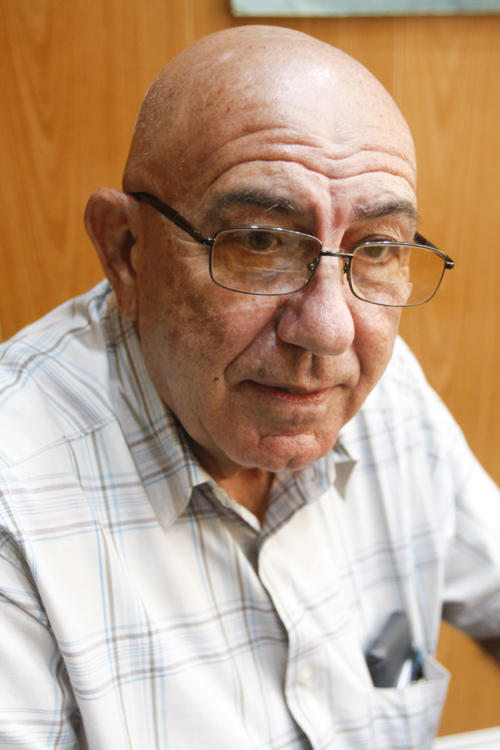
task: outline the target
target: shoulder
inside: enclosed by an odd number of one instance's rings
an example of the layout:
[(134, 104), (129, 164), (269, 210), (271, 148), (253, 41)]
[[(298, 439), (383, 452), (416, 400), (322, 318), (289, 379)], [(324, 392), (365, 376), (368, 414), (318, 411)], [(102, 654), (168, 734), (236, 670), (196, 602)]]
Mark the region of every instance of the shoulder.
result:
[(367, 409), (376, 412), (392, 413), (398, 421), (411, 414), (416, 415), (424, 427), (439, 424), (443, 419), (447, 427), (455, 423), (445, 404), (428, 382), (420, 364), (405, 342), (399, 336), (395, 344), (394, 351), (386, 371), (366, 402)]
[(413, 464), (418, 455), (420, 461), (425, 460), (427, 465), (446, 460), (450, 453), (461, 443), (465, 443), (460, 429), (440, 397), (429, 384), (418, 361), (404, 341), (397, 337), (392, 357), (384, 374), (369, 396), (359, 412), (348, 426), (346, 433), (350, 442), (354, 441), (377, 461), (393, 457), (397, 454), (401, 460), (405, 455)]
[(415, 356), (403, 339), (399, 335), (396, 339), (392, 356), (386, 371), (379, 384), (378, 389), (386, 392), (386, 394), (393, 393), (395, 398), (413, 398), (418, 394), (419, 398), (424, 394), (434, 393), (431, 388), (420, 364)]
[(0, 466), (9, 466), (62, 441), (88, 430), (110, 418), (106, 345), (102, 323), (109, 310), (112, 294), (109, 286), (104, 282), (88, 293), (65, 303), (0, 346), (0, 412), (2, 416), (0, 430)]

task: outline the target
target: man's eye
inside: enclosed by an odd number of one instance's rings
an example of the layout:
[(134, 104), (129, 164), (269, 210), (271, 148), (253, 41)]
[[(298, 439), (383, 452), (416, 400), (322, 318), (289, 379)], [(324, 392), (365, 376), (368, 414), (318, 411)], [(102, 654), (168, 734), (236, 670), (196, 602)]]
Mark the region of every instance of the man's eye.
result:
[(357, 254), (365, 258), (381, 260), (390, 252), (391, 248), (385, 245), (379, 244), (372, 245), (368, 245), (364, 247), (360, 247), (357, 251)]
[(246, 243), (249, 249), (259, 252), (264, 252), (273, 248), (276, 243), (276, 236), (273, 232), (254, 230), (248, 232), (246, 236)]

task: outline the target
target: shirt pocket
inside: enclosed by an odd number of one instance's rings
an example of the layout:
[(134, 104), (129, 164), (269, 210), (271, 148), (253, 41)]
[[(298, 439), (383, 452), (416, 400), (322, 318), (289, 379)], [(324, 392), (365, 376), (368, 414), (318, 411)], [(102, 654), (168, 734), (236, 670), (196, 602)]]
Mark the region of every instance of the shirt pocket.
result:
[(401, 688), (372, 688), (371, 693), (372, 742), (370, 750), (430, 750), (437, 732), (440, 718), (445, 699), (450, 675), (448, 671), (431, 656), (425, 655), (423, 662), (423, 678)]

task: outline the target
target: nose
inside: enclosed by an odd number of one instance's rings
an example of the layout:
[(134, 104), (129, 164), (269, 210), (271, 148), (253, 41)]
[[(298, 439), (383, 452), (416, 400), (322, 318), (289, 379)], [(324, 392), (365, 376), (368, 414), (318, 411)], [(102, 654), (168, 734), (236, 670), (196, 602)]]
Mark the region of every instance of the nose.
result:
[(281, 311), (277, 326), (277, 334), (282, 341), (303, 348), (318, 356), (340, 355), (349, 348), (354, 340), (355, 330), (354, 320), (348, 302), (349, 289), (343, 277), (338, 260), (331, 258), (322, 258), (320, 265), (309, 285), (299, 292), (289, 296)]

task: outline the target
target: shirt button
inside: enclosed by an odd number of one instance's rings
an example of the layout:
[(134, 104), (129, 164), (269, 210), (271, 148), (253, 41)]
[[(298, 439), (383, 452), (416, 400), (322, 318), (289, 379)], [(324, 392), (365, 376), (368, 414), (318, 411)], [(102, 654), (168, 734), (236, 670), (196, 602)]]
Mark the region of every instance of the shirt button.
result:
[(298, 685), (305, 686), (309, 685), (313, 678), (314, 674), (314, 670), (312, 666), (307, 664), (299, 669), (297, 679)]

